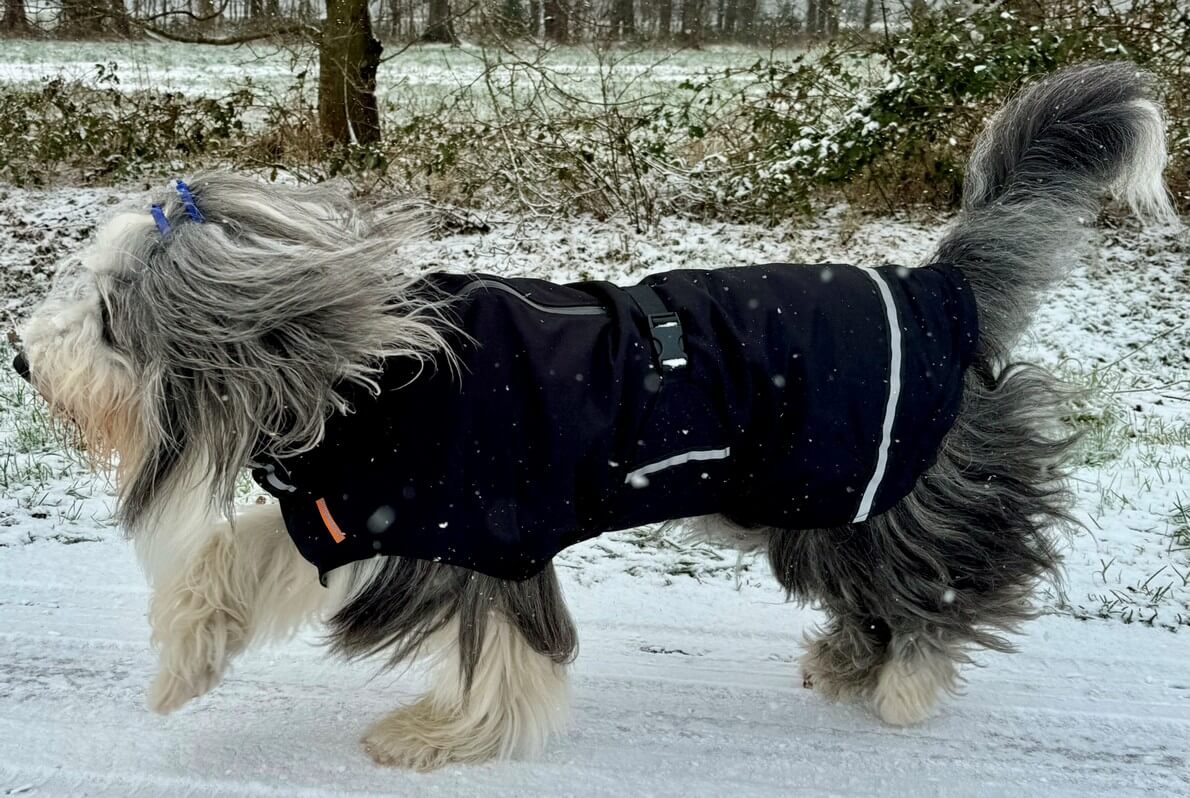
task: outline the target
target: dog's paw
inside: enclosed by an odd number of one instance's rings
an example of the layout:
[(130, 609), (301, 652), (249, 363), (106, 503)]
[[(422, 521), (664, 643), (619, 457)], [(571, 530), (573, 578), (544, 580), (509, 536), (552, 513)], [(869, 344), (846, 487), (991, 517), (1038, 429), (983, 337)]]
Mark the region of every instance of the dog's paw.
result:
[(241, 624), (230, 622), (224, 613), (213, 612), (203, 622), (190, 625), (184, 630), (175, 625), (169, 628), (168, 635), (156, 634), (161, 650), (159, 671), (149, 688), (147, 702), (150, 709), (158, 714), (168, 714), (180, 708), (191, 700), (204, 695), (219, 684), (230, 663), (232, 657), (243, 648), (245, 632)]
[(957, 671), (953, 661), (941, 655), (892, 660), (882, 667), (873, 694), (873, 706), (882, 720), (891, 725), (904, 726), (920, 723), (928, 717), (944, 693), (954, 691), (957, 683)]
[(829, 639), (807, 640), (808, 648), (801, 660), (803, 688), (812, 689), (832, 701), (859, 699), (871, 690), (871, 668), (832, 645)]
[(362, 739), (363, 750), (378, 764), (422, 771), (434, 770), (451, 763), (487, 761), (498, 756), (501, 748), (500, 741), (493, 736), (491, 728), (473, 728), (457, 719), (443, 715), (425, 699), (385, 716), (370, 727)]
[(219, 684), (230, 663), (231, 657), (243, 648), (244, 632), (238, 624), (228, 624), (222, 616), (215, 614), (208, 623), (191, 626), (187, 632), (171, 627), (168, 639), (158, 639), (162, 649), (158, 674), (148, 689), (147, 704), (151, 710), (160, 714), (170, 714), (193, 699), (204, 695)]
[(190, 701), (205, 694), (218, 684), (222, 676), (222, 671), (207, 667), (184, 673), (168, 669), (163, 666), (149, 687), (147, 698), (147, 704), (150, 710), (158, 714), (167, 715), (179, 709)]
[(148, 706), (155, 712), (167, 714), (209, 691), (220, 682), (233, 657), (243, 650), (250, 636), (249, 615), (245, 600), (227, 588), (229, 570), (226, 540), (216, 539), (185, 574), (155, 592), (150, 603), (149, 616), (153, 643), (160, 651), (160, 672), (148, 690)]
[(249, 636), (247, 626), (240, 614), (233, 614), (214, 606), (193, 590), (180, 590), (173, 595), (155, 600), (151, 615), (154, 642), (160, 650), (160, 670), (148, 691), (148, 707), (159, 714), (169, 714), (193, 699), (205, 694), (219, 684), (233, 657), (242, 651)]

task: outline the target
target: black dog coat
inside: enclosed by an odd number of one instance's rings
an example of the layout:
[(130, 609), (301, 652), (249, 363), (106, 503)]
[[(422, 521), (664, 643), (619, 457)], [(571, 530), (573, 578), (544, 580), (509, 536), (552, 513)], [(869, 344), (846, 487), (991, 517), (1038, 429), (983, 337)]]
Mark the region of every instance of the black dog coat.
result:
[[(355, 412), (329, 418), (323, 443), (305, 454), (253, 464), (256, 481), (278, 498), (289, 533), (305, 558), (324, 575), (338, 566), (380, 554), (441, 561), (514, 581), (536, 574), (562, 549), (603, 532), (682, 517), (721, 512), (739, 523), (797, 529), (847, 524), (884, 511), (906, 495), (934, 458), (959, 409), (964, 371), (973, 358), (979, 330), (973, 296), (958, 269), (937, 265), (923, 268), (769, 265), (708, 271), (681, 270), (648, 277), (642, 305), (659, 301), (677, 316), (648, 315), (628, 291), (600, 281), (558, 285), (541, 280), (433, 274), (428, 283), (454, 297), (452, 310), (462, 335), (450, 334), (458, 370), (441, 359), (423, 370), (403, 358), (386, 362), (378, 397), (360, 388), (345, 388)], [(655, 355), (653, 338), (664, 339), (669, 351)]]

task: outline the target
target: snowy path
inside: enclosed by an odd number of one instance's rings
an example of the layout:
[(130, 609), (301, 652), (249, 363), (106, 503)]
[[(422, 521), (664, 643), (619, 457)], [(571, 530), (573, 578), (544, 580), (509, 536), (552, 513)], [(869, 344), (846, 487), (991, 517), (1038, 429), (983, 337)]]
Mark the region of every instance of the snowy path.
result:
[(0, 567), (0, 795), (223, 796), (398, 795), (794, 795), (1183, 795), (1190, 792), (1190, 674), (1186, 636), (1144, 627), (1049, 616), (1030, 625), (1019, 655), (981, 655), (985, 668), (969, 668), (967, 691), (919, 729), (886, 728), (860, 707), (827, 704), (800, 685), (795, 661), (797, 638), (815, 615), (781, 603), (776, 589), (683, 579), (666, 586), (624, 576), (590, 585), (566, 584), (584, 644), (575, 670), (572, 730), (551, 744), (541, 761), (452, 768), (429, 776), (375, 768), (360, 751), (355, 740), (368, 719), (415, 694), (417, 674), (375, 676), (367, 665), (342, 666), (303, 640), (247, 656), (214, 694), (169, 719), (156, 717), (143, 708), (143, 690), (154, 666), (144, 618), (145, 595), (128, 546), (111, 541), (67, 546), (47, 541), (5, 551)]
[[(61, 451), (24, 384), (0, 368), (0, 796), (337, 796), (341, 795), (560, 796), (1067, 796), (1190, 796), (1190, 408), (1190, 340), (1184, 335), (1190, 282), (1187, 240), (1115, 228), (1107, 230), (1096, 255), (1053, 294), (1039, 314), (1025, 353), (1100, 391), (1079, 419), (1088, 441), (1074, 480), (1078, 517), (1087, 527), (1067, 541), (1067, 591), (1039, 594), (1050, 615), (1027, 626), (1018, 655), (980, 655), (981, 668), (967, 668), (967, 691), (918, 729), (889, 729), (861, 707), (828, 704), (802, 686), (796, 662), (801, 634), (817, 616), (784, 603), (761, 561), (745, 561), (737, 573), (733, 555), (660, 539), (650, 532), (611, 535), (564, 552), (558, 561), (583, 645), (574, 672), (574, 708), (570, 734), (553, 741), (540, 761), (451, 768), (429, 776), (376, 768), (356, 742), (367, 722), (418, 694), (418, 673), (376, 675), (371, 666), (336, 664), (306, 640), (245, 656), (217, 691), (174, 716), (160, 719), (143, 708), (143, 694), (155, 666), (144, 615), (147, 596), (131, 551), (113, 527), (111, 490)], [(565, 219), (551, 225), (493, 216), (491, 233), (424, 242), (412, 259), (426, 270), (466, 267), (494, 273), (633, 281), (650, 270), (776, 261), (917, 262), (928, 252), (940, 229), (903, 219), (855, 218), (832, 212), (811, 223), (774, 228), (664, 220), (659, 230), (640, 233), (612, 223)], [(27, 231), (0, 239), (0, 326), (24, 316), (32, 297), (44, 291), (55, 260), (74, 251), (113, 199), (142, 189), (0, 189), (0, 227)]]

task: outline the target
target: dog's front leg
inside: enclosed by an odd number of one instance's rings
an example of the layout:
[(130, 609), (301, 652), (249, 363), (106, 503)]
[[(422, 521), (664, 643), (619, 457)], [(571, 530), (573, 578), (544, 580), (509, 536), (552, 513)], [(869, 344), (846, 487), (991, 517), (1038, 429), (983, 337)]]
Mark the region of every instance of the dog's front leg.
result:
[[(378, 720), (366, 733), (363, 741), (365, 750), (377, 763), (428, 771), (453, 762), (476, 762), (536, 754), (549, 737), (563, 727), (568, 701), (565, 668), (525, 645), (518, 632), (501, 619), (492, 619), (470, 690), (462, 683), (458, 660), (448, 642), (435, 671), (431, 690), (415, 703)], [(453, 623), (447, 626), (447, 636), (458, 629)]]
[[(435, 661), (430, 689), (421, 699), (378, 720), (366, 733), (363, 741), (366, 752), (378, 763), (427, 771), (454, 762), (475, 762), (533, 754), (541, 750), (550, 736), (561, 730), (567, 714), (568, 695), (566, 671), (575, 646), (574, 630), (551, 569), (525, 583), (507, 583), (499, 591), (486, 589), (497, 581), (478, 576), (467, 583), (474, 599), (501, 596), (500, 600), (463, 601), (464, 608), (425, 643)], [(466, 652), (459, 635), (470, 630), (479, 632), (478, 645)]]
[(328, 595), (318, 582), (316, 569), (302, 559), (287, 535), (277, 505), (253, 505), (239, 512), (234, 528), (225, 522), (216, 525), (206, 542), (182, 569), (157, 580), (149, 608), (153, 640), (160, 653), (160, 670), (148, 693), (149, 708), (165, 715), (204, 694), (218, 684), (232, 659), (252, 641), (288, 636), (316, 614)]

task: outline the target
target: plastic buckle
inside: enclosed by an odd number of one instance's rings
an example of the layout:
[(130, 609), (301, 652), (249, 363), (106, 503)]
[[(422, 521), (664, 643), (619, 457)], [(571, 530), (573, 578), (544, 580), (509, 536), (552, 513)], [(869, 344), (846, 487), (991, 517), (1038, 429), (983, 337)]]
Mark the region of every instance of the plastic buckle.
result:
[(668, 312), (663, 314), (652, 314), (648, 316), (655, 352), (663, 370), (670, 371), (685, 367), (687, 363), (687, 359), (683, 344), (682, 331), (678, 314), (674, 312)]

